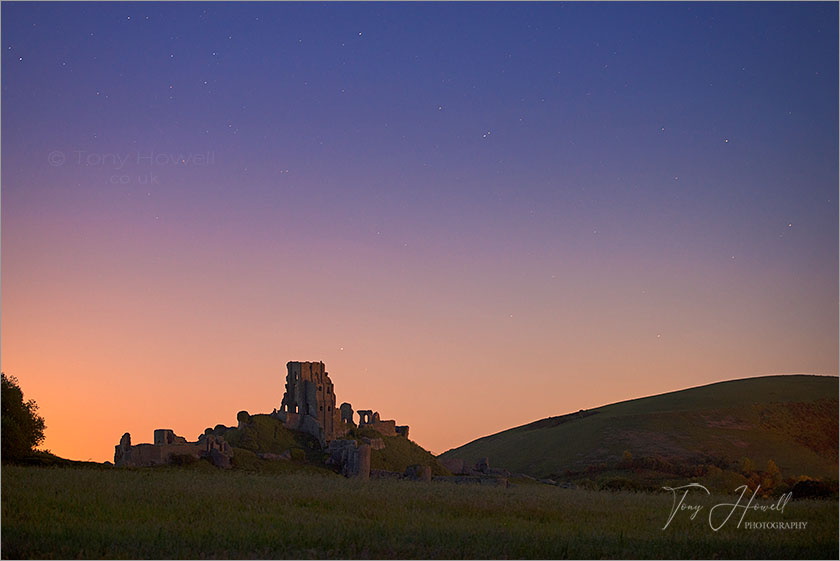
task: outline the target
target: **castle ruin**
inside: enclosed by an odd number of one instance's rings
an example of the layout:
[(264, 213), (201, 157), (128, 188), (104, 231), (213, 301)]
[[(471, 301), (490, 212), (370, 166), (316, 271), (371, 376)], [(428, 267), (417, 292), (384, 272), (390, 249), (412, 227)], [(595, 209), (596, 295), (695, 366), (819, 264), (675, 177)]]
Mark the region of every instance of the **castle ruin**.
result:
[(288, 428), (305, 432), (319, 439), (322, 447), (335, 438), (337, 427), (341, 427), (341, 413), (335, 407), (336, 400), (332, 382), (322, 362), (288, 362), (285, 393), (281, 403), (280, 416)]
[(359, 424), (353, 423), (353, 409), (351, 404), (344, 402), (337, 410), (334, 388), (323, 362), (291, 362), (287, 363), (286, 387), (280, 410), (273, 413), (277, 418), (282, 420), (288, 428), (305, 432), (317, 438), (323, 447), (327, 446), (331, 441), (343, 437), (352, 427), (371, 428), (386, 436), (401, 436), (408, 437), (408, 426), (397, 426), (395, 420), (381, 420), (378, 412), (370, 410), (359, 410)]
[(154, 434), (153, 444), (144, 443), (132, 446), (130, 433), (124, 433), (119, 443), (115, 448), (114, 465), (119, 466), (151, 466), (167, 464), (172, 462), (174, 456), (190, 456), (196, 459), (207, 458), (216, 466), (226, 468), (231, 467), (232, 449), (223, 438), (212, 435), (201, 435), (197, 442), (188, 442), (184, 437), (178, 436), (170, 429), (155, 429)]
[[(395, 420), (381, 420), (378, 412), (371, 410), (358, 410), (359, 424), (354, 423), (352, 405), (344, 402), (337, 409), (334, 387), (323, 362), (292, 362), (287, 363), (285, 390), (280, 409), (276, 409), (270, 414), (281, 421), (289, 429), (304, 432), (317, 438), (323, 448), (329, 451), (334, 462), (341, 464), (344, 474), (366, 477), (369, 471), (371, 442), (376, 450), (385, 446), (381, 439), (365, 438), (360, 445), (354, 440), (342, 440), (353, 427), (370, 428), (387, 437), (402, 436), (408, 438), (408, 426), (397, 426)], [(189, 442), (169, 429), (155, 429), (153, 443), (132, 445), (130, 434), (126, 432), (115, 449), (114, 463), (118, 466), (147, 466), (171, 463), (174, 457), (185, 456), (208, 459), (217, 466), (230, 467), (233, 450), (223, 437), (213, 434), (209, 429), (194, 442)], [(248, 413), (240, 412), (237, 417), (239, 429), (247, 422)]]

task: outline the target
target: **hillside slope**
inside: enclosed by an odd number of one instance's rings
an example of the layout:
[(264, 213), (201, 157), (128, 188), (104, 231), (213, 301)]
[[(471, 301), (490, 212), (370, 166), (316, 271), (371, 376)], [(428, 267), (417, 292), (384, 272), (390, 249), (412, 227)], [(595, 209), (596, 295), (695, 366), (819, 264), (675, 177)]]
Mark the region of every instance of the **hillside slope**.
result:
[[(286, 428), (283, 422), (267, 414), (249, 415), (249, 421), (241, 428), (218, 426), (212, 430), (213, 434), (224, 437), (234, 448), (233, 467), (261, 471), (291, 471), (305, 466), (310, 471), (315, 468), (332, 471), (324, 462), (327, 455), (322, 450), (316, 439), (308, 434)], [(414, 442), (402, 436), (384, 436), (372, 429), (362, 429), (354, 428), (345, 438), (361, 441), (363, 437), (382, 439), (386, 447), (371, 451), (371, 468), (403, 473), (410, 464), (429, 465), (434, 476), (450, 474), (439, 462), (435, 456)], [(281, 462), (259, 459), (258, 455), (264, 453), (282, 454), (285, 450), (291, 453), (292, 462)]]
[(539, 477), (620, 462), (625, 450), (637, 458), (661, 458), (690, 461), (699, 457), (711, 457), (734, 462), (747, 457), (759, 466), (772, 459), (786, 476), (802, 475), (837, 478), (838, 450), (838, 378), (826, 376), (786, 375), (733, 380), (604, 406), (563, 416), (549, 418), (484, 437), (444, 453), (441, 458), (462, 458), (470, 462), (486, 456), (493, 465)]

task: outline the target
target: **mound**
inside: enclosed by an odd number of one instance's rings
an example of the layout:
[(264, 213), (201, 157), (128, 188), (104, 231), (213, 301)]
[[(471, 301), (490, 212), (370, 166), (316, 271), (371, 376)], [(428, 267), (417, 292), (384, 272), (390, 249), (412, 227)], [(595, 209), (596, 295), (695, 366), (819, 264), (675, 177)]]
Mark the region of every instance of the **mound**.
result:
[[(233, 463), (235, 468), (264, 471), (289, 471), (305, 463), (311, 468), (328, 470), (324, 463), (325, 456), (317, 440), (308, 434), (286, 428), (280, 420), (265, 414), (250, 415), (248, 421), (240, 428), (217, 426), (211, 433), (223, 437), (234, 449)], [(431, 466), (433, 476), (450, 474), (440, 463), (435, 456), (407, 438), (401, 436), (387, 437), (372, 429), (362, 429), (354, 428), (347, 437), (359, 441), (363, 438), (381, 438), (386, 446), (382, 449), (371, 450), (371, 468), (403, 473), (408, 466), (416, 464)], [(282, 454), (289, 451), (291, 461), (261, 460), (259, 454)]]
[(370, 439), (381, 438), (386, 446), (382, 449), (375, 449), (371, 451), (371, 469), (382, 470), (404, 473), (407, 467), (413, 465), (423, 465), (431, 467), (432, 475), (450, 475), (449, 471), (444, 468), (435, 456), (414, 442), (402, 436), (384, 436), (372, 429), (361, 429), (355, 428), (348, 434), (347, 438), (352, 438), (358, 441), (365, 437)]

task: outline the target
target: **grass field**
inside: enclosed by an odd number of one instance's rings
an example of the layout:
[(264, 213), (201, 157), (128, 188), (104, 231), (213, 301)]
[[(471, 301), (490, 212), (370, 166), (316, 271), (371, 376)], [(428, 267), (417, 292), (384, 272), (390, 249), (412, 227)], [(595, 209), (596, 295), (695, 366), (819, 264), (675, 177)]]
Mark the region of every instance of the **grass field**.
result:
[[(694, 521), (680, 515), (663, 531), (673, 500), (668, 492), (650, 494), (595, 492), (529, 484), (506, 488), (383, 480), (364, 482), (322, 473), (263, 474), (235, 471), (148, 468), (138, 469), (2, 467), (2, 558), (589, 558), (838, 558), (838, 501), (791, 501), (782, 512), (749, 513), (747, 521), (808, 521), (805, 530), (747, 530), (732, 523), (714, 533), (701, 515)], [(732, 501), (731, 495), (712, 502)]]

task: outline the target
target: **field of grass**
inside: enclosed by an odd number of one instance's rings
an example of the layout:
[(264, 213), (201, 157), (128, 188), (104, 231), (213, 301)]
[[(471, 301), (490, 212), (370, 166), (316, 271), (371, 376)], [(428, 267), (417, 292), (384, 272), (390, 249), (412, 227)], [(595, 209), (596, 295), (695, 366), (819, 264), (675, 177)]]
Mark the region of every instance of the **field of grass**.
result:
[(209, 469), (159, 468), (154, 469), (2, 467), (2, 558), (838, 558), (838, 501), (791, 501), (783, 512), (749, 513), (747, 521), (808, 521), (805, 530), (747, 530), (731, 524), (714, 533), (701, 515), (694, 521), (680, 515), (663, 531), (673, 501), (667, 492), (648, 494), (597, 492), (531, 485), (507, 488), (386, 480), (362, 482), (324, 473), (267, 474)]
[(761, 467), (772, 459), (785, 477), (804, 476), (837, 479), (838, 453), (838, 377), (792, 375), (760, 377), (724, 382), (603, 406), (578, 415), (550, 418), (481, 438), (443, 454), (442, 458), (462, 458), (470, 462), (488, 456), (492, 465), (541, 477), (605, 463), (613, 465), (620, 460), (625, 449), (635, 457), (690, 459), (699, 455), (736, 462), (745, 457)]

